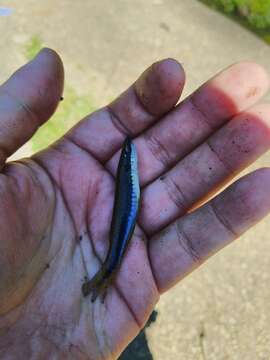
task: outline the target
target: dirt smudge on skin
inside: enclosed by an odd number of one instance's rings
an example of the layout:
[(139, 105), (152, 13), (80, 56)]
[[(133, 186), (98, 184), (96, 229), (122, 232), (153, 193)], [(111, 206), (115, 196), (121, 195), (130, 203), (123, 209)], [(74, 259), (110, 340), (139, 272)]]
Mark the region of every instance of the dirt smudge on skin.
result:
[(250, 88), (246, 95), (246, 98), (250, 98), (251, 97), (256, 96), (257, 92), (258, 94), (258, 89), (257, 87), (253, 87), (251, 88)]

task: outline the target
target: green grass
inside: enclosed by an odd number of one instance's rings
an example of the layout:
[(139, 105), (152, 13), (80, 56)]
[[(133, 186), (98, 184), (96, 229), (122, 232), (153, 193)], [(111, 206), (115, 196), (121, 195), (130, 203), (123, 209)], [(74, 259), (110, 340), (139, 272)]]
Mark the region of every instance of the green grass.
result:
[(25, 54), (26, 58), (28, 61), (34, 58), (35, 55), (40, 51), (43, 46), (43, 44), (41, 38), (37, 35), (33, 35), (27, 43), (26, 42), (25, 49)]
[[(60, 102), (55, 114), (40, 128), (30, 141), (32, 149), (35, 152), (45, 148), (55, 141), (83, 117), (95, 110), (95, 107), (90, 96), (86, 95), (78, 96), (75, 90), (67, 84), (63, 93), (64, 100)], [(35, 35), (30, 38), (30, 39), (25, 45), (25, 55), (27, 60), (31, 60), (41, 49), (43, 46), (43, 41), (39, 36)]]
[(40, 128), (31, 140), (32, 149), (35, 152), (45, 148), (59, 138), (69, 129), (82, 118), (96, 109), (93, 104), (90, 97), (86, 96), (78, 96), (75, 91), (75, 90), (70, 87), (67, 87), (64, 93), (64, 100), (60, 103), (58, 108), (56, 112), (49, 121)]
[(252, 31), (261, 38), (268, 43), (270, 43), (270, 0), (199, 0), (212, 8), (213, 8), (224, 13), (234, 20), (235, 20), (247, 28)]

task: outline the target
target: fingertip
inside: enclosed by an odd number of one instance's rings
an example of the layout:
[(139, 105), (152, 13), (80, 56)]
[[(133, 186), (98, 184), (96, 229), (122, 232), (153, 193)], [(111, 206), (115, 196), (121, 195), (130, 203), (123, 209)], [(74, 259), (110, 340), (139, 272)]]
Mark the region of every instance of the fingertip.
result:
[(50, 48), (44, 47), (39, 52), (35, 57), (30, 64), (33, 63), (39, 68), (38, 71), (42, 66), (43, 74), (43, 78), (48, 81), (55, 79), (55, 83), (56, 87), (54, 95), (55, 95), (56, 100), (61, 101), (63, 91), (64, 81), (64, 66), (61, 58), (59, 54), (54, 50)]
[(242, 73), (245, 77), (248, 73), (250, 81), (256, 81), (259, 85), (260, 83), (261, 89), (266, 91), (269, 87), (270, 84), (269, 75), (266, 69), (260, 64), (256, 62), (248, 61), (241, 61), (243, 62), (238, 62), (230, 66), (235, 72), (239, 72), (240, 74)]
[(172, 58), (168, 58), (157, 62), (151, 65), (140, 77), (135, 84), (135, 89), (137, 94), (147, 111), (155, 115), (161, 115), (171, 109), (177, 102), (182, 92), (185, 81), (185, 73), (181, 64)]
[(270, 168), (266, 167), (265, 168), (261, 168), (241, 178), (232, 185), (220, 196), (218, 196), (213, 200), (219, 210), (219, 213), (223, 213), (222, 217), (227, 219), (236, 233), (240, 235), (264, 218), (270, 211)]
[(236, 64), (235, 65), (235, 71), (239, 70), (238, 71), (243, 74), (244, 77), (248, 75), (249, 83), (249, 87), (247, 87), (244, 95), (247, 100), (254, 98), (257, 100), (261, 97), (268, 91), (270, 84), (269, 75), (265, 68), (261, 65), (257, 63), (253, 62), (241, 62)]
[(160, 91), (166, 93), (166, 95), (174, 97), (176, 95), (183, 89), (185, 81), (185, 72), (181, 64), (176, 60), (172, 58), (168, 58), (155, 63), (152, 65), (154, 69), (155, 75), (159, 81)]
[(254, 62), (249, 62), (239, 62), (232, 65), (210, 81), (210, 85), (219, 88), (230, 97), (234, 104), (237, 112), (241, 111), (249, 107), (258, 101), (267, 91), (269, 87), (269, 77), (267, 72), (261, 65)]
[(63, 82), (64, 74), (64, 68), (62, 60), (60, 56), (55, 50), (48, 48), (45, 47), (40, 50), (32, 60), (24, 66), (19, 69), (15, 74), (18, 72), (20, 72), (26, 68), (30, 68), (32, 70), (34, 69), (40, 71), (41, 66), (45, 74), (53, 71), (53, 75)]
[(64, 75), (64, 66), (61, 58), (59, 54), (54, 50), (50, 48), (45, 47), (40, 50), (40, 51), (33, 60), (34, 61), (40, 61), (44, 63), (46, 62), (47, 64), (52, 66), (55, 67), (58, 72), (62, 75)]
[(33, 59), (15, 72), (2, 86), (2, 90), (7, 92), (29, 107), (36, 115), (40, 124), (44, 123), (54, 112), (62, 96), (64, 83), (64, 69), (62, 61), (59, 55), (54, 50), (47, 48), (43, 48)]
[(270, 168), (266, 167), (257, 170), (240, 179), (236, 186), (236, 191), (238, 192), (240, 199), (239, 206), (242, 210), (245, 215), (246, 221), (250, 218), (250, 225), (259, 221), (270, 212)]
[[(258, 199), (257, 203), (262, 203), (265, 199), (268, 203), (270, 209), (270, 167), (263, 167), (259, 169), (258, 169), (247, 175), (243, 178), (243, 184), (245, 184), (244, 190), (248, 193), (249, 193), (251, 197), (254, 197), (254, 194)], [(247, 191), (248, 187), (251, 187), (250, 191)]]
[(60, 63), (62, 63), (61, 57), (60, 56), (57, 52), (57, 51), (51, 48), (47, 47), (43, 47), (37, 54), (35, 57), (36, 58), (41, 56), (45, 56), (57, 58)]

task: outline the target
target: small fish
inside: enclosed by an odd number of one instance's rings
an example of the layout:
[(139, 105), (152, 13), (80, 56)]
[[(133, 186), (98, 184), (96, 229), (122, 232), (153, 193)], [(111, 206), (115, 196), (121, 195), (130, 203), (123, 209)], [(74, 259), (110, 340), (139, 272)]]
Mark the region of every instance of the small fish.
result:
[(137, 155), (135, 146), (129, 137), (125, 141), (122, 150), (118, 166), (116, 181), (116, 188), (113, 213), (110, 232), (110, 247), (106, 259), (100, 269), (92, 279), (84, 283), (82, 287), (82, 294), (86, 296), (92, 293), (91, 301), (94, 302), (98, 295), (102, 295), (102, 302), (104, 299), (107, 287), (111, 284), (120, 266), (130, 240), (133, 234), (138, 213), (140, 196), (140, 191), (137, 164)]

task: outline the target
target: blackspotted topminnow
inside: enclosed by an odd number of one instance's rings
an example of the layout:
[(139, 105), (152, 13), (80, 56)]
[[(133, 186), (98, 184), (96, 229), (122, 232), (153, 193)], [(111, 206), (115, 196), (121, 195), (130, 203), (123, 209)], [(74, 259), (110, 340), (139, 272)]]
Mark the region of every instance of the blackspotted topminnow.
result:
[(82, 287), (82, 291), (84, 296), (92, 293), (91, 301), (94, 302), (98, 295), (104, 295), (107, 287), (110, 285), (120, 265), (133, 233), (135, 227), (139, 206), (140, 193), (137, 163), (137, 155), (135, 146), (129, 137), (125, 141), (122, 150), (118, 166), (116, 181), (116, 188), (113, 213), (110, 232), (110, 247), (105, 261), (98, 272), (96, 274), (91, 280), (84, 283)]

